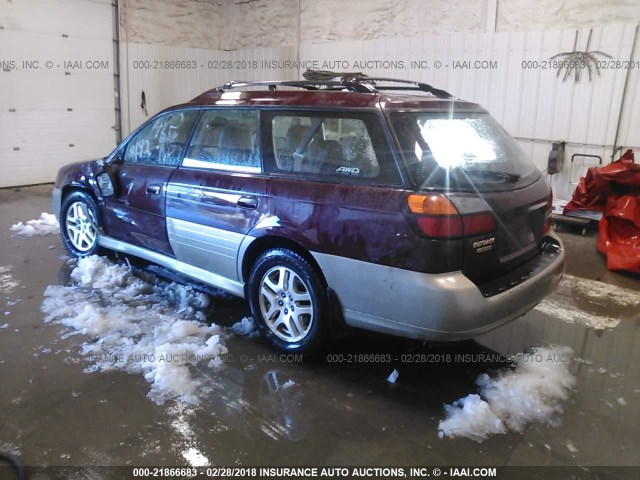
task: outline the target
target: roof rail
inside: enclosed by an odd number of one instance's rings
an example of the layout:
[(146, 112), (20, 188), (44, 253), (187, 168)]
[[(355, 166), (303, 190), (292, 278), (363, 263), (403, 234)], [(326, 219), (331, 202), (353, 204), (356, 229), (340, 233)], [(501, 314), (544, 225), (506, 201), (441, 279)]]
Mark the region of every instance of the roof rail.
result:
[(301, 81), (230, 81), (221, 86), (214, 89), (219, 92), (230, 90), (237, 88), (266, 86), (270, 91), (276, 91), (278, 87), (292, 87), (301, 88), (307, 90), (342, 90), (346, 89), (358, 93), (374, 93), (377, 91), (368, 85), (362, 85), (348, 82), (336, 81), (310, 81), (305, 80)]
[[(308, 90), (347, 90), (357, 93), (378, 93), (382, 91), (422, 91), (439, 98), (455, 98), (444, 90), (438, 89), (428, 84), (416, 81), (383, 77), (370, 77), (359, 72), (355, 73), (344, 73), (308, 70), (302, 75), (308, 80), (292, 81), (230, 81), (221, 86), (214, 89), (220, 93), (231, 89), (247, 87), (267, 87), (271, 91), (276, 91), (278, 87), (293, 87)], [(381, 82), (388, 83), (395, 83), (401, 85), (380, 85)]]

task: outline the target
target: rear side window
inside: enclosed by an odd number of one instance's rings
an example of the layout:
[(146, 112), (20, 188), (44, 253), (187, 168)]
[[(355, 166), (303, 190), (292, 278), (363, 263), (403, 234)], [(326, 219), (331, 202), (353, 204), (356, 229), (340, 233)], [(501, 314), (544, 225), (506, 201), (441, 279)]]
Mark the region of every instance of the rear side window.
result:
[(346, 180), (372, 180), (395, 183), (399, 181), (395, 165), (389, 154), (383, 132), (375, 115), (348, 116), (321, 113), (310, 115), (294, 113), (274, 114), (271, 123), (272, 143), (276, 169), (281, 172), (289, 172), (311, 178), (332, 178)]
[(259, 152), (257, 147), (258, 110), (228, 110), (211, 110), (205, 111), (197, 127), (182, 165), (188, 167), (217, 169), (240, 172), (261, 172), (261, 166)]
[(153, 120), (131, 139), (126, 147), (123, 161), (128, 164), (177, 166), (181, 159), (185, 142), (191, 129), (198, 112), (193, 111), (178, 111), (162, 115)]

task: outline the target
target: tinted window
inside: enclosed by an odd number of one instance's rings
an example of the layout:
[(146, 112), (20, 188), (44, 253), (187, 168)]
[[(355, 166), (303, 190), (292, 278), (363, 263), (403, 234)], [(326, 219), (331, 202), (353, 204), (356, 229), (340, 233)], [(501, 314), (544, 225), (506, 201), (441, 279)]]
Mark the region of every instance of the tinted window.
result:
[(259, 152), (257, 146), (258, 112), (254, 110), (207, 110), (203, 115), (197, 127), (182, 166), (221, 169), (233, 171), (248, 172), (261, 172)]
[(309, 177), (329, 177), (347, 179), (373, 179), (385, 182), (397, 182), (398, 178), (393, 161), (390, 157), (379, 123), (375, 115), (362, 115), (357, 118), (340, 115), (319, 114), (314, 116), (291, 113), (289, 114), (278, 114), (272, 118), (272, 140), (276, 166), (279, 171), (296, 173)]
[(124, 162), (130, 164), (143, 164), (176, 166), (180, 162), (185, 142), (198, 112), (194, 111), (181, 111), (163, 115), (152, 121), (130, 140), (125, 151)]
[(514, 139), (488, 114), (460, 113), (445, 113), (405, 112), (392, 114), (391, 122), (407, 165), (415, 181), (419, 186), (434, 187), (457, 187), (469, 189), (486, 189), (519, 187), (538, 178), (539, 172)]

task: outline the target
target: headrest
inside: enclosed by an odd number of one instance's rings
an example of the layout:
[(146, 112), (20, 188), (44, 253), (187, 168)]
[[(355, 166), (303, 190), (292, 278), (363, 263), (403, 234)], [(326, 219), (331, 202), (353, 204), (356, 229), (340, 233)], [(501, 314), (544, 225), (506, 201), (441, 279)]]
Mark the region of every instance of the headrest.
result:
[(222, 131), (220, 139), (220, 147), (224, 149), (232, 149), (253, 150), (252, 133), (248, 128), (238, 125), (226, 125)]

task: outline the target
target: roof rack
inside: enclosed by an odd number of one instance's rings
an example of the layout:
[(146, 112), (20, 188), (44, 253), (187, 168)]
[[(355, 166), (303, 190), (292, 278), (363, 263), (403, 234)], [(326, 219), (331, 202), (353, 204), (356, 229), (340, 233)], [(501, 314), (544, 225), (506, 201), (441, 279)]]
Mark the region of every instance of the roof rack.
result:
[[(422, 91), (433, 95), (439, 98), (455, 98), (451, 94), (444, 90), (436, 88), (428, 84), (409, 80), (384, 77), (370, 77), (366, 76), (362, 77), (357, 77), (348, 80), (360, 83), (371, 83), (377, 91), (389, 90), (404, 91)], [(391, 86), (379, 85), (375, 82), (399, 83), (402, 86)]]
[[(292, 87), (315, 91), (322, 90), (336, 91), (345, 89), (356, 93), (378, 93), (382, 91), (422, 91), (439, 98), (455, 98), (444, 90), (438, 89), (428, 84), (409, 80), (380, 77), (370, 77), (360, 73), (354, 74), (344, 74), (329, 72), (308, 70), (302, 75), (308, 80), (292, 81), (230, 81), (214, 90), (221, 92), (237, 88), (266, 86), (271, 91), (277, 91), (278, 87)], [(399, 85), (380, 85), (379, 82), (401, 84)]]

